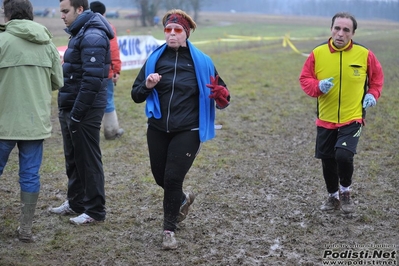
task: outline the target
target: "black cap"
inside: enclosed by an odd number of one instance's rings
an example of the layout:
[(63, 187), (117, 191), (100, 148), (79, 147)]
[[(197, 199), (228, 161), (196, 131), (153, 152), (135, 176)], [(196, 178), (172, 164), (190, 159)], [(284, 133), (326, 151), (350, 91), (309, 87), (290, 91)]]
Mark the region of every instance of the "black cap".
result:
[(94, 12), (99, 13), (103, 16), (106, 11), (106, 8), (104, 4), (99, 1), (95, 1), (90, 3), (90, 9)]

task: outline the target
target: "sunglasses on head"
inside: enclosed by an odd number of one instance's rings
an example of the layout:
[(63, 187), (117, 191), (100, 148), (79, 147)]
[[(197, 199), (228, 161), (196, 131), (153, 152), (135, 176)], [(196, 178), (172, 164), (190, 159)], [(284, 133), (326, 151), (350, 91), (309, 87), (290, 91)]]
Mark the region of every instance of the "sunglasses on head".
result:
[(164, 31), (166, 33), (171, 33), (172, 31), (173, 29), (175, 33), (179, 34), (183, 32), (183, 29), (179, 28), (165, 28)]

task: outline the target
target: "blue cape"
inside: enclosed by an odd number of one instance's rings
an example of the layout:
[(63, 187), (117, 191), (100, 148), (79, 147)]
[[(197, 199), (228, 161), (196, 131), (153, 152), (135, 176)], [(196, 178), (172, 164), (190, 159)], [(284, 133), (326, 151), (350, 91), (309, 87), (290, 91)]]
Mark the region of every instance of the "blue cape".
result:
[[(211, 58), (198, 49), (187, 40), (188, 48), (193, 59), (199, 90), (199, 133), (200, 141), (204, 142), (211, 139), (215, 136), (214, 122), (215, 118), (215, 107), (214, 100), (209, 98), (210, 90), (206, 85), (211, 83), (210, 81), (210, 77), (215, 75), (215, 68)], [(158, 94), (155, 87), (151, 94), (147, 97), (145, 111), (148, 118), (153, 117), (157, 119), (161, 118), (160, 104)], [(156, 63), (168, 45), (165, 43), (152, 52), (147, 60), (145, 70), (145, 78), (150, 74), (155, 72), (155, 67)]]

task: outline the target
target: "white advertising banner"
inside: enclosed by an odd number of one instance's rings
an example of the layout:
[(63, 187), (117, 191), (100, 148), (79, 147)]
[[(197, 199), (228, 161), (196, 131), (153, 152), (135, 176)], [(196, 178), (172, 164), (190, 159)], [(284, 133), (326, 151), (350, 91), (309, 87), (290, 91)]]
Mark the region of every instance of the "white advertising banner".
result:
[(132, 36), (118, 36), (118, 41), (120, 52), (120, 58), (122, 62), (122, 70), (126, 70), (130, 69), (141, 68), (150, 54), (159, 46), (165, 41), (160, 41), (156, 39), (152, 36), (145, 35), (139, 36)]
[[(120, 53), (120, 57), (122, 64), (122, 70), (126, 70), (130, 69), (141, 68), (145, 62), (148, 56), (159, 46), (165, 42), (158, 40), (152, 36), (146, 35), (136, 36), (130, 35), (125, 36), (118, 36), (118, 41)], [(64, 53), (68, 46), (61, 46), (57, 47), (62, 61)]]

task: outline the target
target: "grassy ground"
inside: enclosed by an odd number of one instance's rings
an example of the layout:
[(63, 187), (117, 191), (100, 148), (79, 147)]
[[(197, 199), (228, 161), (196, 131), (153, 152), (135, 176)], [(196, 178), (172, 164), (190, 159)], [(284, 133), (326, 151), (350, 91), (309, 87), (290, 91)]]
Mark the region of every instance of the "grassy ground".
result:
[[(101, 142), (106, 179), (107, 219), (102, 225), (79, 227), (68, 224), (68, 217), (51, 216), (47, 211), (50, 206), (57, 206), (65, 200), (67, 179), (65, 175), (61, 134), (57, 118), (56, 101), (53, 106), (53, 136), (45, 142), (45, 154), (42, 169), (42, 187), (33, 228), (38, 241), (34, 244), (19, 243), (15, 233), (20, 213), (17, 150), (14, 151), (1, 178), (0, 197), (0, 265), (321, 265), (325, 250), (332, 245), (335, 252), (375, 250), (377, 245), (386, 245), (382, 251), (397, 250), (399, 238), (398, 179), (399, 164), (398, 145), (399, 87), (398, 24), (389, 22), (361, 21), (355, 39), (373, 50), (382, 63), (385, 73), (385, 84), (382, 96), (375, 107), (370, 109), (355, 161), (354, 186), (354, 198), (357, 210), (350, 218), (339, 213), (325, 214), (317, 210), (326, 193), (321, 174), (320, 162), (313, 158), (315, 133), (315, 100), (305, 95), (300, 88), (298, 78), (305, 57), (282, 45), (282, 40), (234, 42), (222, 40), (227, 34), (236, 35), (274, 37), (289, 33), (291, 37), (321, 37), (329, 35), (330, 20), (322, 18), (272, 17), (259, 15), (221, 14), (202, 14), (198, 29), (190, 38), (194, 43), (210, 39), (210, 43), (197, 45), (212, 57), (220, 74), (227, 83), (232, 95), (232, 102), (228, 109), (217, 112), (217, 123), (224, 125), (214, 140), (206, 143), (185, 180), (185, 187), (190, 186), (198, 195), (186, 221), (182, 224), (177, 234), (180, 247), (177, 251), (165, 252), (160, 249), (162, 225), (162, 191), (155, 185), (149, 167), (145, 135), (144, 105), (134, 104), (130, 97), (131, 86), (138, 70), (124, 71), (116, 88), (115, 98), (120, 125), (127, 131), (121, 139)], [(137, 28), (131, 20), (111, 20), (120, 34), (130, 28), (132, 34), (150, 32), (158, 39), (162, 39), (162, 28)], [(44, 18), (39, 21), (51, 28), (58, 46), (66, 40), (59, 19)], [(305, 41), (292, 41), (301, 52), (308, 53), (320, 40), (309, 39)]]

